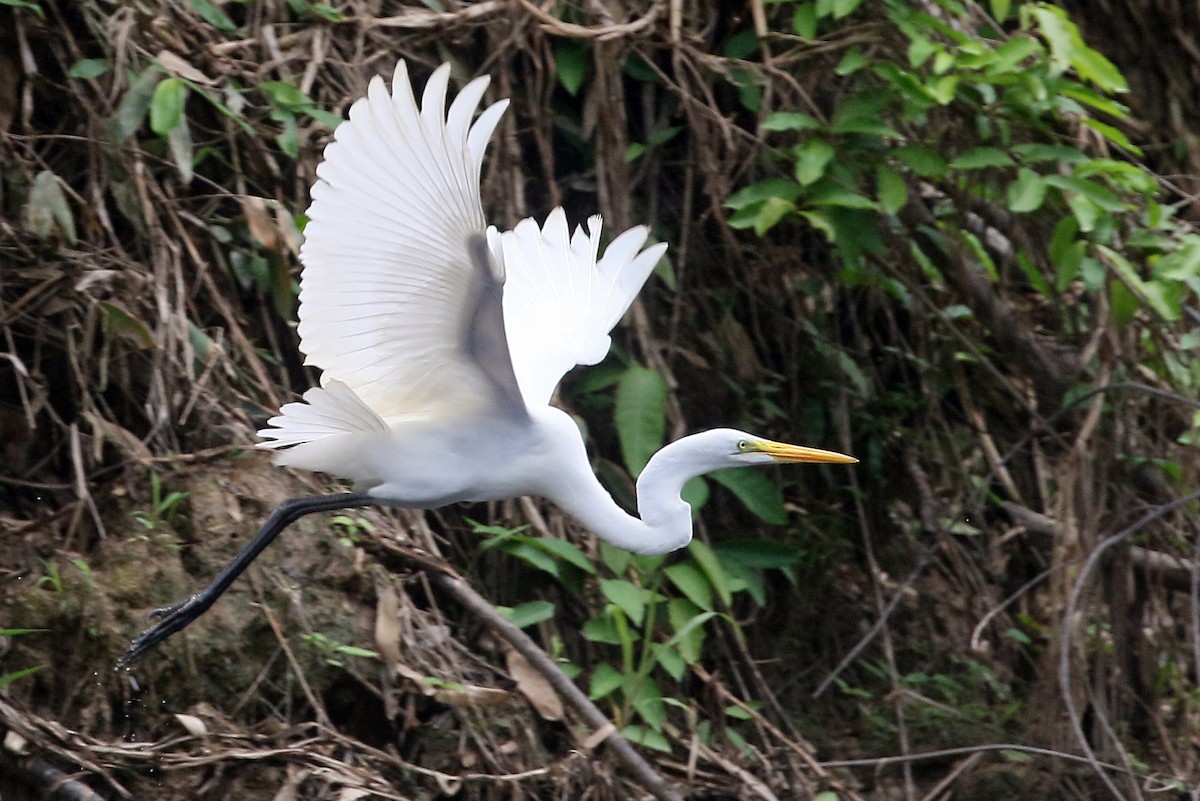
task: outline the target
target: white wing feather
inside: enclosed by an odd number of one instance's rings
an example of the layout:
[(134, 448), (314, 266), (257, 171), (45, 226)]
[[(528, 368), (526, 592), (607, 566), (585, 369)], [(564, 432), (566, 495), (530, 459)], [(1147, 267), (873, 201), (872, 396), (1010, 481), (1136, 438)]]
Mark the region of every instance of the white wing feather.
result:
[(303, 264), (298, 327), (306, 362), (324, 370), (322, 382), (341, 381), (382, 419), (423, 413), (434, 417), (477, 409), (490, 395), (484, 378), (462, 351), (464, 317), (472, 312), (473, 263), (468, 248), (468, 239), (485, 231), (479, 193), (479, 176), (484, 149), (508, 102), (495, 103), (470, 124), (489, 79), (477, 78), (460, 91), (447, 116), (444, 105), (450, 65), (441, 65), (429, 79), (418, 108), (403, 60), (395, 70), (391, 96), (378, 76), (370, 82), (367, 96), (352, 104), (348, 122), (339, 127), (318, 168), (301, 257)]
[(525, 402), (530, 405), (547, 404), (563, 375), (577, 365), (597, 364), (608, 352), (611, 342), (609, 333), (625, 313), (668, 246), (664, 242), (642, 249), (649, 232), (645, 226), (632, 227), (613, 240), (598, 260), (602, 218), (593, 215), (588, 221), (588, 234), (578, 227), (570, 237), (564, 212), (559, 208), (551, 212), (542, 228), (530, 217), (500, 236), (506, 277), (503, 305), (511, 362)]
[(329, 464), (348, 460), (360, 438), (371, 440), (403, 420), (460, 419), (512, 410), (512, 403), (546, 404), (563, 374), (578, 364), (597, 364), (610, 350), (609, 332), (627, 309), (667, 247), (662, 243), (643, 249), (648, 229), (638, 226), (619, 235), (598, 260), (601, 221), (597, 215), (570, 237), (563, 210), (553, 210), (542, 227), (529, 218), (504, 235), (487, 228), (485, 248), (477, 237), (486, 230), (479, 194), (479, 176), (486, 146), (509, 101), (496, 102), (471, 123), (489, 79), (478, 77), (461, 90), (447, 112), (445, 105), (450, 65), (442, 65), (430, 77), (418, 106), (403, 60), (396, 67), (390, 96), (380, 77), (371, 80), (367, 96), (352, 104), (348, 122), (338, 127), (317, 171), (303, 247), (299, 332), (307, 363), (322, 368), (322, 387), (307, 391), (302, 402), (286, 404), (263, 432), (262, 448), (289, 448), (277, 457), (278, 462), (352, 476), (353, 458), (343, 470)]

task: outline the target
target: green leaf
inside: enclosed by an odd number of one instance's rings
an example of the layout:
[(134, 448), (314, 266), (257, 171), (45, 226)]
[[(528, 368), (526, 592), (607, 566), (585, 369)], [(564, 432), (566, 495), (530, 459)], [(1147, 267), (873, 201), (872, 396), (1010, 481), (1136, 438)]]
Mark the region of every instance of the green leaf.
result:
[(889, 116), (888, 107), (894, 102), (891, 93), (865, 90), (841, 97), (830, 124), (830, 130), (836, 133), (857, 134), (898, 139), (902, 136), (884, 121)]
[(164, 136), (180, 124), (188, 91), (188, 87), (182, 79), (171, 77), (160, 80), (154, 91), (150, 106), (150, 126), (155, 133)]
[(102, 301), (98, 304), (102, 312), (102, 329), (106, 337), (111, 338), (121, 337), (136, 347), (147, 350), (154, 347), (154, 336), (149, 326), (115, 302), (111, 301)]
[(567, 541), (548, 537), (540, 537), (531, 540), (531, 543), (549, 553), (589, 574), (595, 574), (596, 568), (577, 546)]
[(839, 20), (853, 12), (861, 4), (862, 0), (833, 0), (832, 10), (834, 19)]
[[(839, 801), (840, 797), (835, 791), (823, 791), (813, 796), (813, 801)], [(993, 4), (995, 4), (995, 0), (994, 0)]]
[(309, 5), (309, 9), (313, 16), (324, 21), (335, 23), (339, 23), (344, 21), (344, 15), (337, 9), (325, 3), (320, 2)]
[(1101, 94), (1082, 84), (1075, 84), (1057, 89), (1057, 94), (1060, 99), (1060, 105), (1065, 113), (1077, 115), (1084, 119), (1083, 110), (1076, 105), (1068, 102), (1062, 102), (1062, 99), (1076, 100), (1080, 103), (1117, 119), (1129, 119), (1129, 111), (1127, 107)]
[(950, 167), (956, 169), (970, 170), (1010, 166), (1014, 163), (1011, 157), (1001, 149), (990, 147), (979, 147), (965, 152), (956, 158), (950, 163)]
[(618, 385), (613, 415), (626, 467), (632, 476), (638, 476), (652, 455), (662, 446), (666, 429), (665, 413), (667, 394), (666, 383), (656, 371), (636, 365), (629, 368), (622, 377)]
[(729, 587), (729, 580), (724, 570), (711, 549), (702, 541), (693, 539), (689, 544), (688, 548), (692, 557), (704, 573), (722, 601), (728, 607), (732, 602), (732, 593)]
[(717, 543), (713, 549), (716, 556), (724, 562), (735, 561), (748, 567), (759, 569), (785, 568), (794, 565), (800, 560), (802, 553), (798, 548), (774, 540), (756, 539), (728, 540)]
[(1062, 10), (1049, 8), (1044, 5), (1032, 5), (1028, 7), (1028, 17), (1037, 23), (1036, 28), (1046, 41), (1050, 49), (1052, 70), (1056, 74), (1061, 74), (1069, 68), (1074, 45), (1068, 25), (1073, 27)]
[(914, 68), (920, 67), (933, 55), (942, 49), (941, 44), (925, 36), (917, 34), (910, 34), (910, 42), (906, 53), (909, 65)]
[(826, 168), (835, 156), (835, 150), (832, 145), (822, 139), (811, 139), (796, 147), (796, 155), (795, 176), (801, 185), (808, 186), (820, 179), (825, 173)]
[(1045, 3), (1038, 3), (1022, 8), (1023, 19), (1037, 22), (1036, 29), (1046, 40), (1050, 48), (1052, 69), (1055, 74), (1060, 74), (1070, 67), (1082, 78), (1109, 92), (1125, 92), (1129, 88), (1120, 71), (1104, 56), (1086, 45), (1075, 23), (1071, 21), (1064, 10)]
[(1096, 131), (1110, 141), (1122, 148), (1129, 151), (1135, 155), (1142, 155), (1142, 150), (1131, 142), (1121, 130), (1113, 126), (1085, 116), (1079, 121), (1084, 125)]
[(990, 53), (986, 66), (988, 76), (997, 76), (1013, 72), (1020, 72), (1027, 68), (1020, 63), (1035, 55), (1043, 53), (1044, 49), (1037, 40), (1023, 35), (1016, 35)]
[(650, 648), (660, 666), (676, 681), (680, 681), (687, 670), (687, 663), (676, 649), (661, 643), (651, 643)]
[(809, 115), (797, 112), (772, 112), (763, 120), (762, 130), (769, 131), (812, 130), (820, 127), (820, 123), (814, 118)]
[[(37, 3), (30, 0), (0, 0), (0, 5), (16, 8), (28, 9), (34, 12), (36, 15), (44, 20), (45, 16), (43, 9)], [(32, 672), (40, 668), (26, 670), (25, 673)]]
[(727, 58), (740, 60), (745, 59), (760, 48), (760, 42), (756, 31), (751, 27), (731, 35), (724, 46), (724, 54)]
[(918, 176), (928, 178), (939, 178), (944, 176), (948, 168), (945, 159), (935, 151), (923, 146), (910, 145), (893, 150), (892, 155)]
[(792, 25), (794, 33), (803, 39), (810, 40), (815, 39), (817, 34), (818, 18), (814, 3), (798, 3), (793, 13)]
[(955, 99), (957, 90), (960, 80), (959, 76), (953, 75), (939, 77), (929, 84), (928, 88), (933, 97), (938, 104), (943, 106), (947, 106)]
[(874, 210), (878, 208), (877, 204), (871, 199), (852, 191), (835, 186), (830, 187), (816, 191), (809, 197), (808, 202), (814, 206), (829, 206), (849, 209)]
[(1123, 327), (1130, 323), (1138, 311), (1142, 308), (1142, 304), (1134, 293), (1123, 283), (1115, 278), (1108, 282), (1109, 302), (1112, 316), (1117, 325)]
[(589, 697), (593, 700), (599, 700), (607, 696), (622, 686), (625, 677), (608, 663), (600, 663), (594, 668), (589, 686)]
[(152, 64), (143, 70), (133, 82), (123, 97), (112, 122), (114, 139), (118, 143), (124, 142), (139, 129), (145, 118), (158, 84), (161, 72), (157, 65)]
[(1067, 193), (1066, 200), (1068, 205), (1079, 224), (1081, 230), (1085, 232), (1091, 232), (1095, 229), (1101, 213), (1100, 209), (1085, 196), (1073, 193)]
[(670, 754), (672, 750), (669, 742), (662, 733), (639, 725), (628, 725), (621, 729), (621, 733), (628, 741), (663, 753)]
[(504, 611), (505, 607), (497, 607), (510, 621), (519, 628), (525, 628), (553, 617), (556, 610), (555, 604), (542, 600), (523, 603)]
[(600, 541), (599, 546), (601, 558), (607, 568), (615, 575), (620, 575), (624, 574), (634, 556), (631, 552), (613, 546), (606, 542)]
[(733, 593), (744, 591), (748, 592), (757, 605), (761, 607), (767, 603), (766, 586), (761, 573), (757, 570), (733, 560), (726, 560), (722, 565), (730, 578), (730, 586)]
[(203, 20), (219, 30), (226, 33), (236, 31), (237, 27), (227, 14), (208, 0), (190, 0), (191, 7)]
[(697, 566), (689, 563), (680, 563), (668, 567), (664, 571), (670, 581), (683, 593), (685, 597), (698, 607), (709, 611), (713, 609), (710, 583)]
[(853, 46), (848, 49), (834, 69), (836, 74), (843, 77), (850, 75), (862, 68), (866, 63), (866, 58), (863, 53), (861, 48), (857, 46)]
[(668, 640), (686, 663), (693, 664), (700, 658), (706, 634), (702, 624), (713, 617), (714, 612), (703, 612), (693, 603), (685, 598), (675, 598), (668, 602), (668, 621), (675, 634)]
[(662, 693), (656, 682), (648, 676), (639, 675), (627, 676), (623, 691), (631, 699), (634, 708), (644, 722), (657, 732), (662, 731), (666, 716)]
[(601, 579), (600, 588), (603, 595), (624, 612), (635, 625), (640, 626), (644, 619), (647, 598), (649, 592), (623, 579)]
[(1009, 209), (1017, 213), (1025, 213), (1034, 211), (1042, 205), (1045, 195), (1046, 185), (1039, 174), (1028, 168), (1022, 167), (1018, 172), (1018, 176), (1008, 187), (1007, 194)]
[(580, 630), (584, 638), (592, 642), (597, 642), (612, 645), (621, 645), (621, 638), (614, 622), (609, 615), (590, 619), (584, 623)]
[(1117, 212), (1124, 211), (1128, 206), (1111, 190), (1099, 183), (1088, 179), (1074, 176), (1054, 174), (1045, 176), (1044, 181), (1047, 185), (1053, 186), (1069, 193), (1075, 193), (1086, 198), (1097, 207), (1110, 212)]
[(265, 95), (269, 103), (276, 108), (292, 112), (309, 110), (313, 105), (311, 99), (302, 91), (298, 88), (282, 81), (268, 81), (257, 84), (257, 88)]
[[(752, 224), (756, 234), (761, 237), (788, 214), (795, 211), (797, 206), (792, 202), (777, 197), (768, 199), (755, 207)], [(733, 227), (746, 227), (736, 217), (730, 221)]]
[(876, 169), (877, 191), (880, 207), (886, 214), (893, 215), (897, 213), (906, 205), (908, 197), (907, 186), (902, 176), (895, 170), (881, 163)]
[(337, 645), (336, 652), (340, 655), (359, 657), (363, 658), (376, 659), (380, 658), (380, 653), (372, 650), (350, 645)]
[[(1007, 19), (1010, 13), (1012, 0), (990, 0), (990, 6), (992, 15), (995, 20), (1002, 23)], [(836, 794), (833, 799), (823, 799), (820, 801), (836, 801)]]
[(77, 61), (70, 67), (69, 72), (70, 77), (84, 80), (93, 79), (107, 73), (110, 68), (106, 59), (100, 58), (82, 59)]
[(532, 566), (557, 578), (559, 574), (559, 563), (542, 549), (532, 544), (527, 538), (518, 536), (509, 541), (501, 543), (499, 547), (504, 551), (524, 561)]
[[(1101, 89), (1108, 92), (1122, 93), (1128, 91), (1128, 83), (1117, 67), (1101, 53), (1087, 46), (1076, 47), (1072, 61), (1072, 65), (1080, 77), (1091, 82)], [(1081, 38), (1079, 45), (1083, 45)]]
[(1054, 162), (1069, 164), (1074, 164), (1087, 161), (1088, 157), (1076, 147), (1037, 143), (1013, 145), (1012, 151), (1020, 157), (1025, 163)]
[(1097, 250), (1105, 256), (1105, 262), (1117, 273), (1128, 289), (1138, 296), (1141, 301), (1153, 309), (1159, 316), (1168, 321), (1177, 321), (1183, 315), (1178, 299), (1166, 292), (1162, 282), (1143, 279), (1138, 273), (1137, 269), (1120, 253), (1108, 247), (1097, 245)]
[(287, 112), (278, 112), (276, 117), (282, 124), (282, 129), (275, 139), (283, 153), (294, 159), (299, 157), (299, 139), (298, 128), (295, 116)]
[(582, 86), (588, 63), (588, 51), (582, 44), (574, 40), (566, 39), (560, 39), (554, 49), (554, 59), (556, 75), (562, 86), (573, 96), (577, 94)]
[[(43, 669), (46, 665), (39, 665), (0, 675), (0, 689), (18, 680), (33, 674)], [(5, 4), (5, 0), (0, 0), (0, 4)]]
[(1176, 251), (1169, 254), (1160, 259), (1154, 267), (1153, 273), (1156, 278), (1163, 278), (1180, 281), (1189, 281), (1200, 276), (1200, 240), (1193, 236), (1186, 236)]
[(754, 183), (738, 191), (725, 202), (726, 207), (737, 210), (756, 202), (760, 202), (772, 198), (780, 198), (793, 202), (798, 199), (803, 189), (794, 181), (786, 179), (769, 179)]
[[(708, 621), (717, 616), (717, 612), (713, 611), (699, 612), (684, 620), (671, 617), (669, 607), (668, 612), (668, 618), (675, 633), (667, 640), (666, 645), (675, 646), (687, 640), (694, 639), (695, 631), (703, 632), (703, 627)], [(691, 604), (685, 599), (675, 599), (688, 604), (690, 609)], [(694, 662), (700, 653), (697, 648), (696, 657), (688, 661)]]
[(730, 490), (749, 511), (759, 518), (773, 525), (781, 525), (787, 522), (787, 514), (783, 504), (783, 499), (779, 490), (764, 473), (756, 470), (741, 468), (726, 468), (708, 474), (711, 479)]

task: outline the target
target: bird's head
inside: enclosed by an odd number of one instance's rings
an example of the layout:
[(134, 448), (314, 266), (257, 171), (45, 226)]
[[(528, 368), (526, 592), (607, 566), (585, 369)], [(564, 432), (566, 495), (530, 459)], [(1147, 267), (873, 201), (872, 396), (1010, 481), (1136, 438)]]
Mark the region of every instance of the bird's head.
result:
[(836, 452), (809, 447), (784, 443), (766, 439), (736, 429), (718, 429), (707, 433), (713, 436), (709, 444), (723, 449), (729, 466), (759, 465), (777, 463), (853, 464), (859, 462), (856, 458)]
[(774, 441), (735, 429), (719, 428), (685, 437), (663, 448), (652, 459), (646, 470), (657, 475), (662, 471), (666, 474), (682, 476), (688, 478), (724, 468), (789, 463), (854, 464), (858, 459), (840, 453)]

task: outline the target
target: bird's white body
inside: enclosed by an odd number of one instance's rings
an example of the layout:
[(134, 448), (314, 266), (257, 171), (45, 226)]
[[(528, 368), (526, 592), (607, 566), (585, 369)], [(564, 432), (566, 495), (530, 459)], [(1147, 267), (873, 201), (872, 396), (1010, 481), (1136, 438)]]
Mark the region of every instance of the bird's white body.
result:
[(549, 497), (604, 539), (635, 552), (661, 553), (685, 546), (691, 537), (691, 514), (679, 491), (688, 478), (724, 467), (779, 461), (852, 462), (848, 456), (761, 440), (731, 429), (711, 430), (670, 444), (654, 456), (638, 478), (639, 519), (622, 510), (594, 478), (578, 427), (568, 414), (548, 404), (562, 375), (578, 364), (595, 364), (609, 352), (609, 332), (627, 309), (667, 247), (663, 243), (644, 247), (649, 231), (639, 226), (620, 234), (600, 253), (600, 219), (570, 234), (562, 209), (553, 211), (542, 226), (528, 218), (504, 234), (486, 226), (478, 193), (483, 151), (508, 102), (494, 103), (472, 122), (488, 79), (474, 79), (445, 109), (448, 64), (434, 72), (418, 105), (403, 62), (399, 63), (390, 95), (379, 77), (350, 111), (350, 121), (339, 127), (319, 169), (303, 249), (299, 331), (307, 362), (323, 369), (322, 386), (306, 391), (302, 402), (286, 404), (261, 434), (280, 464), (327, 472), (352, 480), (360, 491), (391, 505), (420, 508), (529, 495)]
[(495, 103), (473, 120), (488, 79), (472, 80), (445, 109), (449, 64), (433, 72), (418, 106), (403, 61), (397, 66), (390, 95), (379, 77), (351, 108), (349, 121), (338, 128), (318, 170), (304, 243), (298, 330), (306, 362), (323, 369), (321, 383), (269, 420), (259, 447), (276, 449), (275, 463), (331, 473), (354, 481), (358, 492), (288, 499), (275, 510), (252, 539), (203, 591), (153, 613), (160, 620), (132, 643), (119, 663), (125, 664), (185, 627), (206, 611), (284, 527), (305, 514), (379, 503), (415, 509), (536, 494), (553, 500), (600, 537), (636, 553), (663, 553), (684, 547), (692, 537), (691, 509), (679, 496), (686, 480), (717, 469), (775, 462), (855, 462), (842, 454), (763, 440), (733, 429), (716, 429), (682, 438), (655, 453), (637, 478), (638, 518), (619, 507), (594, 477), (579, 429), (569, 414), (548, 404), (561, 376), (576, 365), (597, 363), (609, 352), (609, 333), (628, 308), (667, 246), (645, 246), (648, 230), (638, 226), (618, 235), (600, 255), (600, 218), (570, 234), (562, 209), (553, 210), (541, 226), (529, 218), (503, 234), (486, 226), (478, 192), (483, 151), (508, 102)]

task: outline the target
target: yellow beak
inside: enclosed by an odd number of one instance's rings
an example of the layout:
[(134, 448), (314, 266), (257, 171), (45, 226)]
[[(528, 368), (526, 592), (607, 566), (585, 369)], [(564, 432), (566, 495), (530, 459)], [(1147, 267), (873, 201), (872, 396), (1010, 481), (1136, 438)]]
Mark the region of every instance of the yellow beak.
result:
[(764, 440), (753, 443), (756, 450), (768, 454), (778, 461), (785, 462), (825, 463), (832, 464), (853, 464), (860, 461), (854, 457), (831, 451)]

